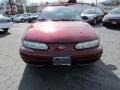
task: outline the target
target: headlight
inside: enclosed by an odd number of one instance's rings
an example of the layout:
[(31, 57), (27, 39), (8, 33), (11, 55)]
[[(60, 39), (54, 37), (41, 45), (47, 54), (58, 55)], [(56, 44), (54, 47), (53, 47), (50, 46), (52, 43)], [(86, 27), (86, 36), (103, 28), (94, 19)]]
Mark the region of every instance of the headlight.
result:
[(94, 40), (92, 41), (84, 42), (76, 44), (75, 48), (78, 49), (83, 49), (95, 47), (99, 45), (99, 40)]
[(103, 20), (104, 21), (108, 21), (110, 19), (108, 17), (104, 17)]
[(23, 46), (29, 48), (33, 49), (46, 50), (48, 49), (48, 46), (44, 43), (39, 43), (35, 42), (27, 41), (24, 40), (22, 43)]

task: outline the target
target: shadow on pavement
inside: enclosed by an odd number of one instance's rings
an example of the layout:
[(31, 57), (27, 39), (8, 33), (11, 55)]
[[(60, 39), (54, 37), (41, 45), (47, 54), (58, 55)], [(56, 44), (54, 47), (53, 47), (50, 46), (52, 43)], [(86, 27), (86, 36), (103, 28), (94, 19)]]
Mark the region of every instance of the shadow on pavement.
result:
[(120, 26), (109, 26), (111, 27), (107, 27), (107, 29), (112, 30), (120, 31)]
[(18, 90), (120, 90), (120, 80), (112, 71), (116, 70), (117, 68), (113, 65), (105, 65), (101, 60), (95, 63), (96, 64), (91, 64), (87, 66), (81, 66), (61, 67), (55, 67), (51, 66), (43, 67), (35, 67), (29, 66), (27, 65), (24, 71), (23, 77), (20, 83), (19, 88)]
[(9, 33), (5, 33), (2, 31), (0, 31), (0, 38), (5, 37), (11, 34), (12, 33), (7, 32)]
[(102, 23), (98, 22), (100, 23), (98, 23), (95, 25), (92, 26), (95, 28), (99, 28), (103, 27)]

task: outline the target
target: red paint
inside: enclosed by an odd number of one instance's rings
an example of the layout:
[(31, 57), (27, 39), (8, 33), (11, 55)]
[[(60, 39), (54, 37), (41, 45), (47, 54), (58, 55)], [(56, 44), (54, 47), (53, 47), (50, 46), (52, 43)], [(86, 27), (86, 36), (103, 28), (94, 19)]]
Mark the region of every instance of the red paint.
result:
[[(88, 24), (84, 22), (78, 21), (58, 21), (56, 22), (39, 22), (35, 23), (29, 27), (25, 34), (24, 33), (23, 39), (31, 41), (38, 42), (47, 43), (49, 49), (45, 51), (38, 51), (21, 46), (20, 51), (21, 58), (26, 62), (31, 64), (35, 64), (44, 65), (52, 64), (52, 61), (53, 57), (60, 56), (70, 56), (72, 59), (72, 64), (77, 63), (93, 62), (94, 61), (99, 60), (102, 54), (103, 50), (102, 46), (100, 46), (83, 50), (77, 50), (74, 48), (75, 46), (78, 42), (82, 42), (94, 40), (99, 39), (94, 29)], [(63, 49), (58, 48), (61, 46), (63, 46)]]
[(38, 42), (51, 43), (69, 43), (80, 42), (93, 40), (98, 38), (97, 37), (95, 30), (88, 24), (80, 21), (59, 21), (57, 22), (40, 22), (33, 24), (31, 28), (29, 28), (25, 34), (24, 39), (27, 40)]

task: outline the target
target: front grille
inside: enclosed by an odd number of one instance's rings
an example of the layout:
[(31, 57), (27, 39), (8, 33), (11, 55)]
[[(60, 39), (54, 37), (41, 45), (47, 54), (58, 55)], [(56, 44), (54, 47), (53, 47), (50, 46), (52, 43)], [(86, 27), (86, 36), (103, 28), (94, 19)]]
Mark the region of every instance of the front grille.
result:
[(120, 19), (110, 19), (110, 21), (115, 21), (120, 23)]

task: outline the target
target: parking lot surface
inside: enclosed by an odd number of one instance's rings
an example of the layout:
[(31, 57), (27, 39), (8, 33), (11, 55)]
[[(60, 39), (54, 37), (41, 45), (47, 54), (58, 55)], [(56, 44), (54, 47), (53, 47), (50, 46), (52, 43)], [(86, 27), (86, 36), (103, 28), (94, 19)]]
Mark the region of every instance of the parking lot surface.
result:
[(102, 57), (101, 60), (100, 60), (93, 64), (88, 65), (84, 65), (67, 67), (56, 67), (52, 66), (40, 67), (33, 67), (25, 64), (21, 59), (19, 55), (19, 49), (21, 42), (21, 38), (26, 29), (29, 25), (30, 24), (22, 23), (24, 24), (20, 23), (18, 24), (14, 24), (13, 26), (8, 33), (4, 34), (5, 33), (0, 32), (0, 90), (120, 90), (120, 28), (114, 28), (108, 29), (104, 27), (100, 24), (94, 26), (95, 30), (97, 31), (101, 38), (101, 44), (102, 44), (104, 48), (104, 52)]

